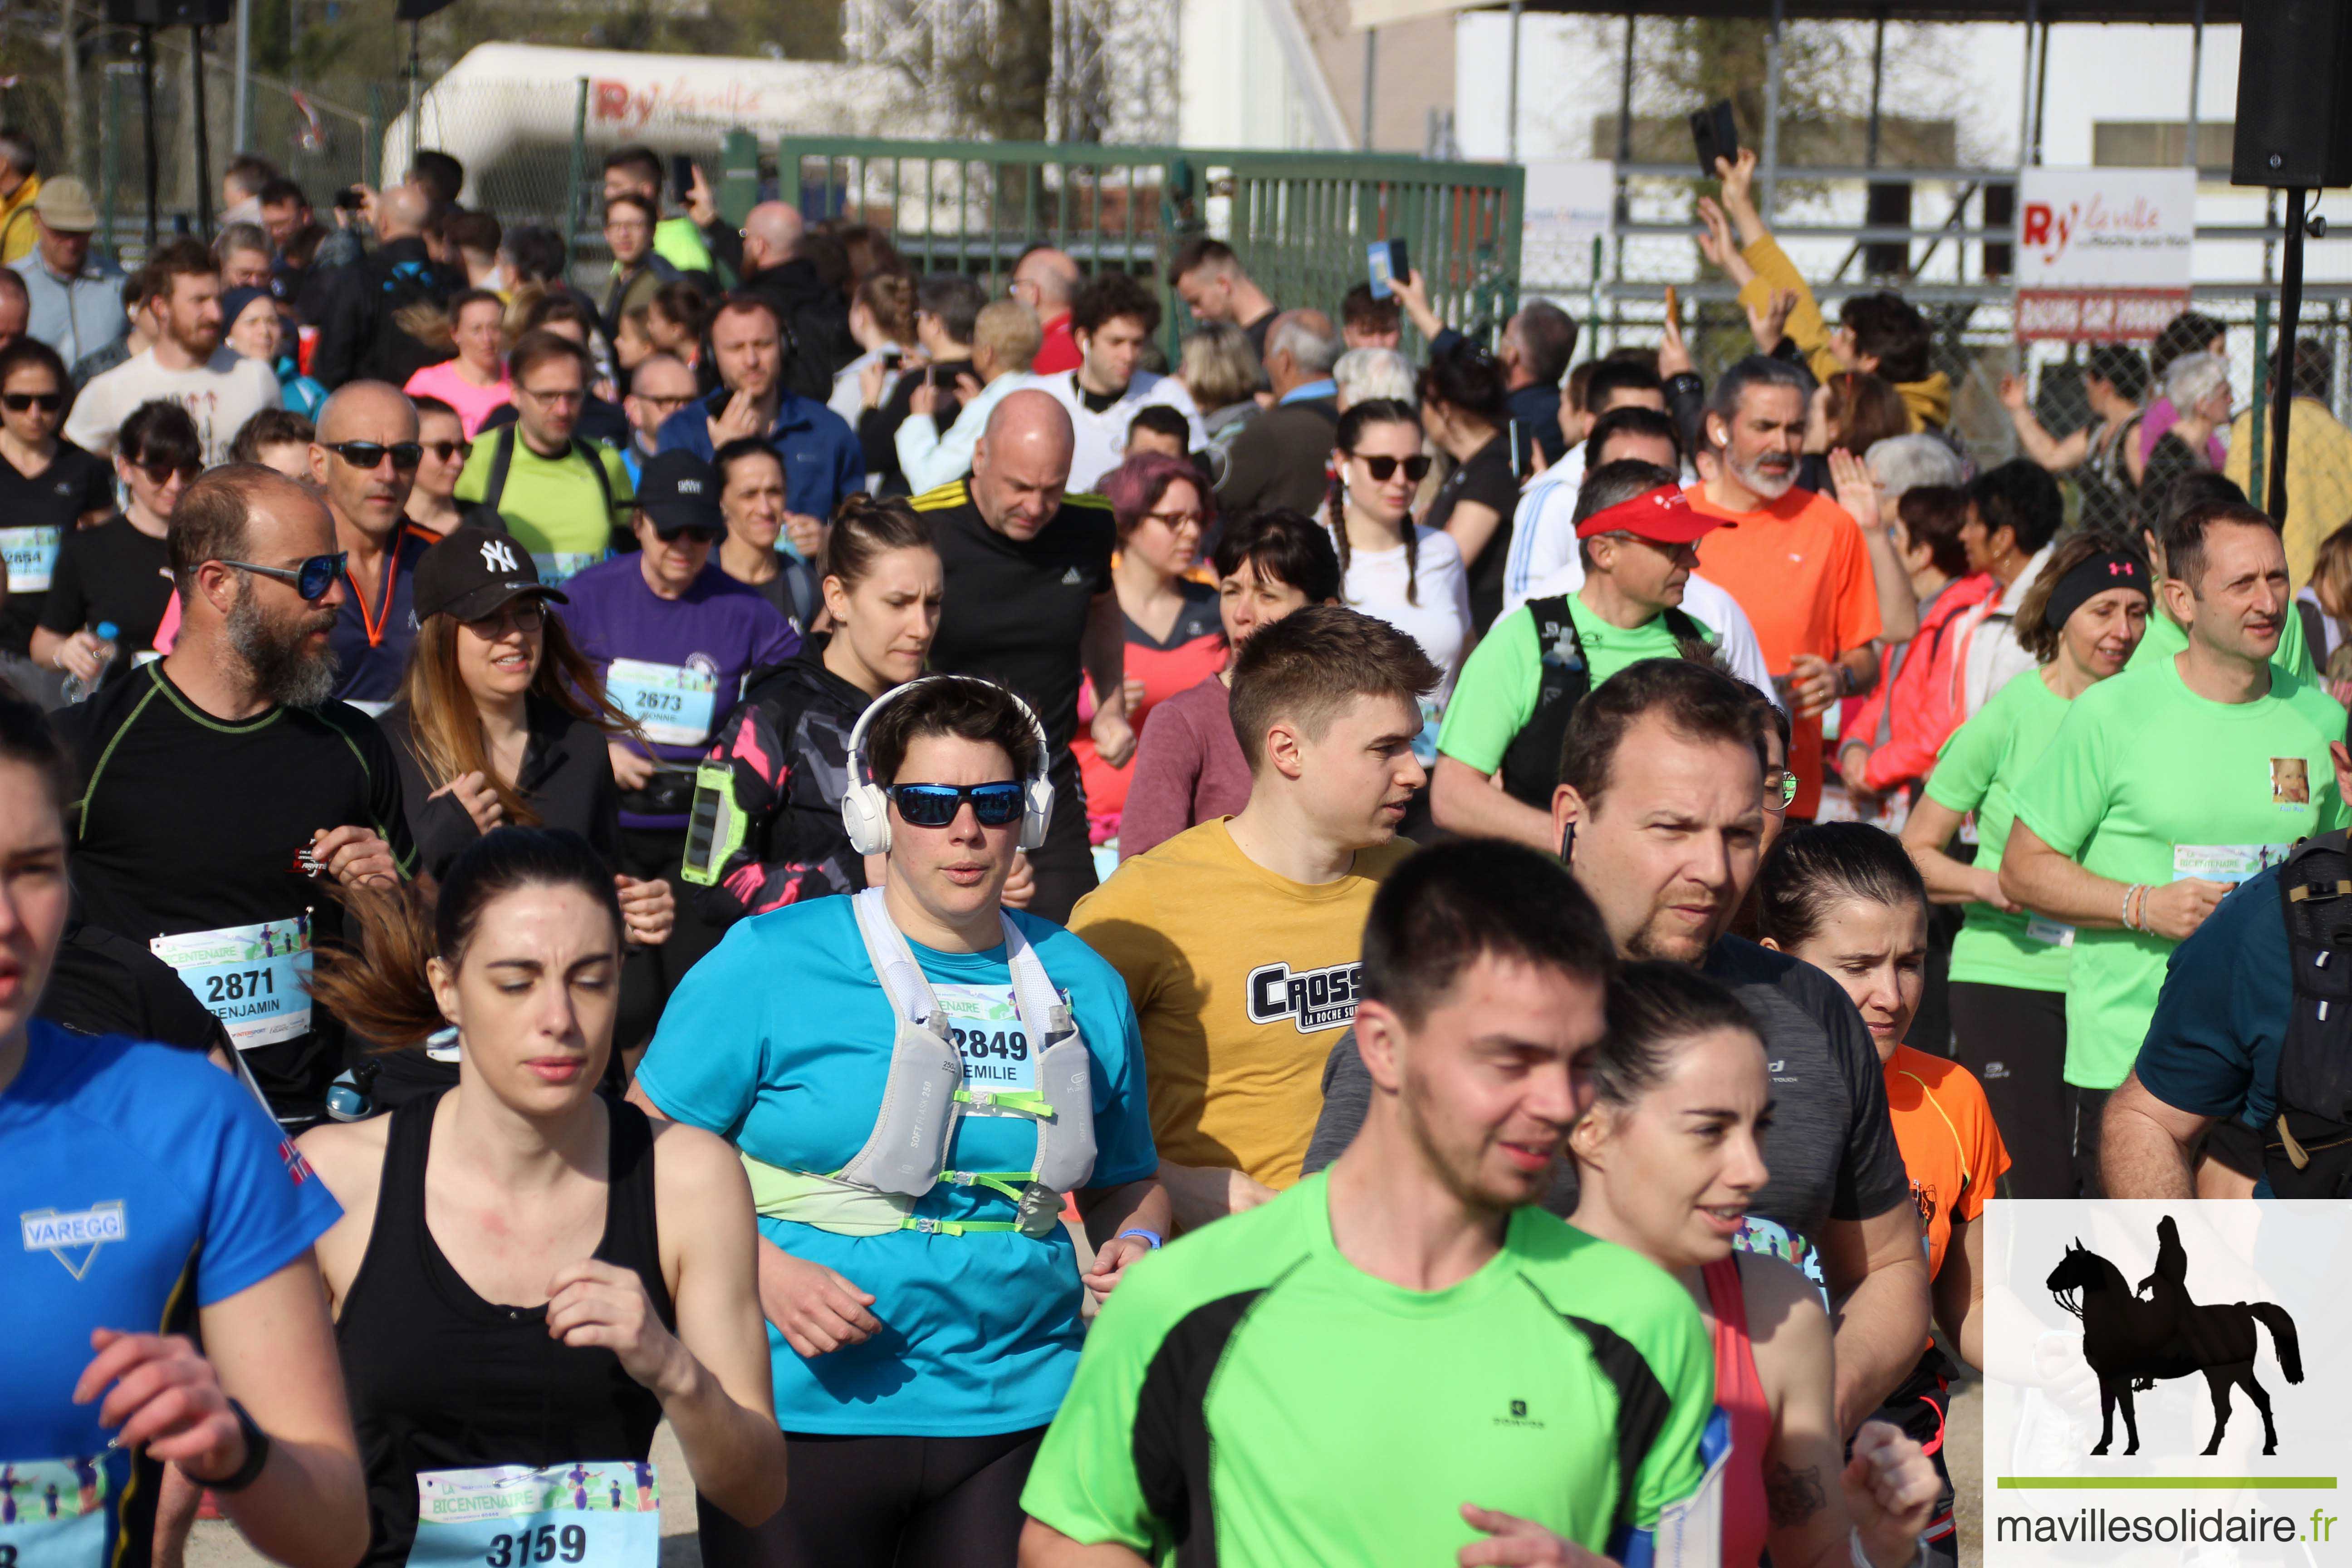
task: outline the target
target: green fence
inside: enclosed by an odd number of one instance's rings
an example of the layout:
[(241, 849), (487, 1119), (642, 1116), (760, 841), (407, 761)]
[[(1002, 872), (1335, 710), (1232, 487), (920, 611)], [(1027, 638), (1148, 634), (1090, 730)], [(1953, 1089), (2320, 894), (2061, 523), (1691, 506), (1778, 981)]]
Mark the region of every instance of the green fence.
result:
[(1516, 304), (1523, 172), (1515, 166), (1371, 156), (1207, 151), (1146, 146), (788, 138), (777, 149), (778, 195), (811, 218), (836, 217), (881, 226), (919, 268), (971, 272), (997, 292), (1018, 256), (1032, 244), (1052, 244), (1089, 270), (1114, 267), (1152, 280), (1163, 300), (1163, 347), (1171, 356), (1189, 320), (1164, 276), (1168, 259), (1187, 238), (1206, 233), (1230, 243), (1259, 283), (1282, 305), (1314, 305), (1336, 315), (1341, 295), (1365, 277), (1368, 242), (1402, 237), (1442, 319), (1468, 330), (1496, 327)]

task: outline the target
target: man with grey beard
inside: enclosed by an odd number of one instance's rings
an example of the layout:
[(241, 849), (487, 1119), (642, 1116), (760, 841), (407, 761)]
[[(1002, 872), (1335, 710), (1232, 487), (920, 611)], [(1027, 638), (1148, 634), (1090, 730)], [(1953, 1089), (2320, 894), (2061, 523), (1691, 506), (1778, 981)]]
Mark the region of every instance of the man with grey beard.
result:
[(331, 698), (339, 674), (330, 638), (348, 588), (328, 509), (315, 488), (257, 465), (232, 465), (209, 471), (183, 496), (168, 543), (184, 619), (174, 649), (57, 718), (79, 772), (69, 870), (87, 923), (149, 948), (221, 1023), (283, 1126), (296, 1131), (324, 1116), (327, 1088), (344, 1066), (344, 1028), (312, 1005), (304, 987), (313, 940), (341, 934), (342, 911), (327, 883), (393, 882), (413, 859), (390, 744), (365, 714)]

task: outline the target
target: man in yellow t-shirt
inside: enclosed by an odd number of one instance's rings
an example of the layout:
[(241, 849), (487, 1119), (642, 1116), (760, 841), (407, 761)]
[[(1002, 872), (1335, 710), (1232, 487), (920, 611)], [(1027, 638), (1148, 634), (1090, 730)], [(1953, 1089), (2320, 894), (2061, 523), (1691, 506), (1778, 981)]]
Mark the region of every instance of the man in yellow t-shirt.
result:
[(1122, 973), (1140, 1026), (1154, 1141), (1180, 1231), (1257, 1205), (1295, 1183), (1321, 1106), (1321, 1071), (1332, 1039), (1354, 1021), (1364, 923), (1376, 886), (1413, 847), (1395, 832), (1426, 773), (1411, 751), (1421, 726), (1417, 703), (1442, 678), (1413, 639), (1382, 621), (1339, 606), (1312, 606), (1254, 635), (1237, 656), (1229, 703), (1237, 738), (1253, 771), (1252, 796), (1241, 814), (1203, 823), (1129, 860), (1076, 907), (1069, 927)]

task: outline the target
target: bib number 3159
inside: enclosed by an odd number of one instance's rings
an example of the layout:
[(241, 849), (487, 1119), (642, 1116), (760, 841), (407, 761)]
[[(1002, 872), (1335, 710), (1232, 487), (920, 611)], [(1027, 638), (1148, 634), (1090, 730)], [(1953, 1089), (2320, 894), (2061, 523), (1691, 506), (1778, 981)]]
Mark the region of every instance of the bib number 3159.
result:
[(413, 1568), (656, 1568), (659, 1556), (659, 1495), (653, 1465), (625, 1461), (583, 1461), (572, 1465), (535, 1468), (520, 1465), (419, 1474), (419, 1518), (407, 1563)]

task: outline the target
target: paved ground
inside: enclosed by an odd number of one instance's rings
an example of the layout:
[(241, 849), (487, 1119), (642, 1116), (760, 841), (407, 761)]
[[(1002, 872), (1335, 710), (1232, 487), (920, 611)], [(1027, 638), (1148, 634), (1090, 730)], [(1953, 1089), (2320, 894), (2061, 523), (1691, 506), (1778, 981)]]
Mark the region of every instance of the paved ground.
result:
[[(1982, 1553), (1974, 1522), (1981, 1517), (1980, 1431), (1982, 1406), (1979, 1385), (1973, 1383), (1955, 1390), (1947, 1438), (1948, 1460), (1959, 1499), (1959, 1516), (1964, 1522), (1960, 1568), (1981, 1568)], [(667, 1424), (657, 1433), (653, 1454), (663, 1489), (663, 1539), (660, 1568), (700, 1568), (692, 1483)], [(186, 1568), (262, 1568), (266, 1561), (251, 1551), (228, 1524), (199, 1523), (187, 1555)]]

